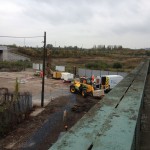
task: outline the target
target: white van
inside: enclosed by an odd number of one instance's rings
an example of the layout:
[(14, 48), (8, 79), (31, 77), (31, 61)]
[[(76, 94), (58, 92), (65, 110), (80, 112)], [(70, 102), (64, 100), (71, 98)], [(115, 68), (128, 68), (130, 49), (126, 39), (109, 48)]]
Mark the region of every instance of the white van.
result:
[(101, 88), (105, 90), (105, 92), (108, 92), (109, 91), (117, 85), (123, 78), (122, 76), (118, 75), (103, 75), (101, 78)]

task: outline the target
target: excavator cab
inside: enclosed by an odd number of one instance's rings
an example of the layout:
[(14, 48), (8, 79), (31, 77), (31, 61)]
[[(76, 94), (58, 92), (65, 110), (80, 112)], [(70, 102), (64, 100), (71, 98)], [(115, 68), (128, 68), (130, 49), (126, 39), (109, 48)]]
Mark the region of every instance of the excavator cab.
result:
[(89, 78), (81, 77), (80, 79), (80, 83), (92, 85), (92, 81), (91, 78)]

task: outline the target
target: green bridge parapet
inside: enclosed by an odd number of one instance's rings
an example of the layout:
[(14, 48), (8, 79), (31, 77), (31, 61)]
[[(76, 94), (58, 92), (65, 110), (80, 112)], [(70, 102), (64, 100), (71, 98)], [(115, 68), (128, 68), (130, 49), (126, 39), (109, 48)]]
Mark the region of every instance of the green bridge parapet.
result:
[(147, 75), (149, 67), (149, 61), (141, 63), (130, 73), (113, 89), (98, 103), (72, 127), (69, 131), (56, 142), (49, 150), (108, 150), (127, 150), (138, 149), (139, 138), (140, 122), (141, 110), (143, 102), (143, 96), (146, 80)]

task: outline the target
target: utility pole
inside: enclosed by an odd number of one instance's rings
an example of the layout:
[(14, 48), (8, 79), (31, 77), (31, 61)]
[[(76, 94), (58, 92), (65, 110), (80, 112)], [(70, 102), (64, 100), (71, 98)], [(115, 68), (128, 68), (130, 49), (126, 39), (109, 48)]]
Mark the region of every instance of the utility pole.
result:
[(45, 73), (45, 64), (46, 50), (46, 32), (44, 32), (44, 43), (43, 56), (43, 70), (42, 83), (42, 87), (41, 100), (41, 107), (44, 107), (44, 87)]

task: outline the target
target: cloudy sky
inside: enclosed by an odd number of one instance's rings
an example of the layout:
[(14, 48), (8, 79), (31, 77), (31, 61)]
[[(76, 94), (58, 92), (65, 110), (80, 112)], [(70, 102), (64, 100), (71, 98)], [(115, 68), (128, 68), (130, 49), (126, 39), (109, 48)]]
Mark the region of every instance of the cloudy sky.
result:
[[(123, 47), (134, 48), (139, 48), (150, 47), (150, 0), (0, 0), (0, 36), (43, 36), (45, 30), (47, 35), (47, 44), (53, 44), (53, 46), (75, 46), (89, 48), (93, 47), (93, 45), (122, 45)], [(12, 44), (32, 46), (42, 46), (43, 38), (29, 39), (18, 39), (4, 38), (0, 37), (0, 44)]]

